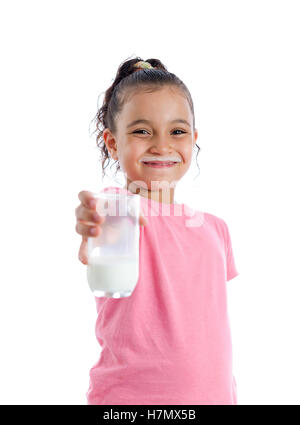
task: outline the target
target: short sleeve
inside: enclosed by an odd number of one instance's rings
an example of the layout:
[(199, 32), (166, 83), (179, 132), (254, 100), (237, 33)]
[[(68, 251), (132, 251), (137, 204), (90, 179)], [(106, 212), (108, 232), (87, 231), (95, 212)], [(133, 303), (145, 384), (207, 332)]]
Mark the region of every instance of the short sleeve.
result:
[(233, 252), (231, 239), (227, 224), (224, 221), (225, 225), (225, 232), (226, 252), (226, 256), (227, 276), (227, 281), (228, 281), (232, 279), (238, 275), (239, 273), (236, 267)]

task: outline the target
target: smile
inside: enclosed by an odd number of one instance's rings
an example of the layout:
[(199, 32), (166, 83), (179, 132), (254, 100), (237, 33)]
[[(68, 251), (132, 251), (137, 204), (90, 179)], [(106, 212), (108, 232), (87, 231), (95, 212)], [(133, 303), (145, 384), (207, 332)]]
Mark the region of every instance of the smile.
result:
[(149, 167), (156, 168), (169, 168), (174, 166), (178, 163), (176, 162), (169, 162), (171, 161), (164, 162), (158, 161), (160, 162), (143, 162), (143, 164)]

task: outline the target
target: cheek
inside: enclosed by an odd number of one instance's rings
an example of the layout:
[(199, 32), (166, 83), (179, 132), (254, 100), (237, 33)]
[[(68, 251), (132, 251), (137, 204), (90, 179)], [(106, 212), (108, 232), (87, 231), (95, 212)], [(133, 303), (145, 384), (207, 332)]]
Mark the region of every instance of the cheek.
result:
[(135, 147), (132, 146), (132, 148), (128, 146), (123, 150), (121, 159), (123, 166), (123, 170), (128, 172), (136, 170), (138, 166), (139, 167), (140, 163), (138, 161), (142, 154), (142, 152), (139, 148)]
[(139, 165), (139, 158), (144, 154), (145, 150), (145, 146), (141, 143), (140, 144), (136, 143), (127, 145), (123, 152), (124, 162), (129, 165), (134, 166)]
[(123, 146), (123, 153), (126, 157), (130, 157), (137, 156), (140, 151), (142, 151), (143, 147), (143, 143), (138, 143), (129, 139), (127, 140), (126, 140)]
[(190, 162), (192, 158), (192, 145), (186, 145), (188, 146), (184, 146), (181, 151), (181, 155), (182, 155), (186, 163), (190, 163)]

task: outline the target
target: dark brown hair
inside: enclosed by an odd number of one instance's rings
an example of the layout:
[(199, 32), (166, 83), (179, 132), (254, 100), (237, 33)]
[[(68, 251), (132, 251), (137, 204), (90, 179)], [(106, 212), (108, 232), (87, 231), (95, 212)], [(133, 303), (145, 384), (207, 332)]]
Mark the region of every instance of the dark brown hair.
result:
[[(132, 58), (134, 59), (125, 60), (119, 67), (115, 78), (111, 86), (106, 90), (102, 106), (98, 110), (95, 117), (92, 121), (96, 121), (96, 143), (101, 152), (102, 168), (102, 177), (105, 177), (105, 168), (109, 165), (110, 157), (103, 138), (103, 132), (105, 128), (109, 128), (112, 133), (116, 132), (116, 115), (120, 113), (129, 94), (140, 88), (150, 92), (161, 88), (164, 86), (175, 86), (182, 90), (187, 99), (191, 109), (193, 117), (193, 128), (195, 131), (195, 121), (193, 101), (190, 93), (185, 84), (174, 74), (168, 71), (159, 59), (149, 59), (145, 60), (157, 69), (145, 69), (137, 70), (134, 66), (135, 63), (144, 60), (139, 57)], [(117, 167), (116, 173), (120, 170), (120, 165), (116, 159)], [(197, 150), (196, 163), (200, 148), (196, 143)]]

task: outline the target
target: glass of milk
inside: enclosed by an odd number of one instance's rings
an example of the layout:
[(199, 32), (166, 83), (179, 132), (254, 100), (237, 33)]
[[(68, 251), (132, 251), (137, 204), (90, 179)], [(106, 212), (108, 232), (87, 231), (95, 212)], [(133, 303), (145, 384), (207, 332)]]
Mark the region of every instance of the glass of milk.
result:
[(88, 237), (88, 252), (87, 277), (90, 289), (96, 297), (109, 297), (118, 298), (130, 296), (135, 288), (139, 277), (139, 241), (140, 229), (139, 225), (140, 207), (140, 195), (120, 193), (111, 193), (105, 192), (93, 195), (97, 202), (96, 209), (100, 215), (105, 216), (104, 221), (101, 225), (101, 231), (98, 237)]

